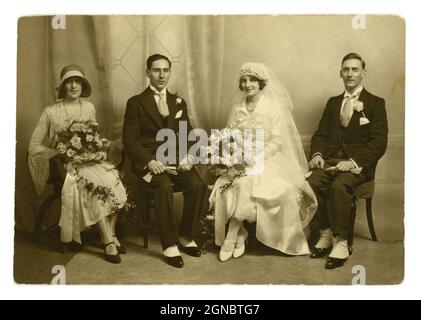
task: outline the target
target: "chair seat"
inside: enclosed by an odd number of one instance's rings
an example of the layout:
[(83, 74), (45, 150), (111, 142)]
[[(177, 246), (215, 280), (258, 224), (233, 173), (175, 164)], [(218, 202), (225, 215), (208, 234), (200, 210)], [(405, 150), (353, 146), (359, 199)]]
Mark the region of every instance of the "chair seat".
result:
[(374, 180), (367, 182), (360, 185), (354, 190), (354, 196), (358, 199), (367, 199), (372, 198), (374, 194), (375, 184)]

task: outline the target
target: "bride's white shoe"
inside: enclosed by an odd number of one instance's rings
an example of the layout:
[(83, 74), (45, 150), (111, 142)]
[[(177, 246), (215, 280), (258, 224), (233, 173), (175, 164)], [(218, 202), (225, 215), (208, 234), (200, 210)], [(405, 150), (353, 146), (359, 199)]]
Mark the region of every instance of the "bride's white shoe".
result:
[(219, 254), (219, 258), (221, 262), (224, 262), (230, 259), (233, 255), (233, 254), (235, 247), (236, 242), (233, 240), (225, 240)]
[(245, 252), (245, 245), (247, 241), (248, 235), (248, 234), (247, 230), (243, 227), (240, 232), (237, 238), (237, 240), (233, 253), (233, 258), (238, 258), (242, 256)]

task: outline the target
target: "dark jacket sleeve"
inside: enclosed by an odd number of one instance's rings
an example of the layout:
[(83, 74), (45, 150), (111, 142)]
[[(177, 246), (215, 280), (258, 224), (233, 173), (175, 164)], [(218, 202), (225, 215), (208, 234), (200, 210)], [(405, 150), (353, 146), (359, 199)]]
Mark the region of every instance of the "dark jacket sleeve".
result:
[(324, 112), (320, 121), (318, 128), (314, 134), (311, 141), (311, 151), (309, 157), (312, 158), (315, 153), (321, 153), (324, 158), (326, 151), (327, 141), (329, 130), (329, 124), (331, 120), (330, 117), (330, 111), (329, 113), (331, 103), (331, 99), (329, 99), (326, 105)]
[(387, 120), (387, 116), (385, 106), (385, 100), (381, 98), (378, 98), (378, 101), (375, 105), (372, 116), (370, 120), (372, 123), (371, 132), (367, 143), (365, 147), (359, 149), (357, 153), (353, 155), (353, 159), (357, 164), (365, 169), (368, 169), (374, 165), (384, 154), (386, 150), (387, 146), (388, 125)]
[(125, 111), (123, 130), (123, 144), (126, 152), (129, 156), (136, 167), (141, 171), (150, 161), (156, 159), (143, 145), (141, 141), (140, 132), (140, 122), (137, 101), (132, 98), (127, 102), (126, 113)]

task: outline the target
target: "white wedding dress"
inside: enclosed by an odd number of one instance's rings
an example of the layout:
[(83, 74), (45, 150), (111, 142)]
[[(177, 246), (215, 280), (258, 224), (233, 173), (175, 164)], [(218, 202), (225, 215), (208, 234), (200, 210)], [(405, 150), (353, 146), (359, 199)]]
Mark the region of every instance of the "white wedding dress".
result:
[(223, 176), (219, 177), (209, 199), (215, 213), (215, 243), (221, 247), (225, 239), (225, 228), (230, 218), (234, 217), (241, 221), (256, 222), (256, 238), (265, 245), (290, 255), (302, 255), (310, 253), (306, 235), (304, 231), (315, 214), (317, 206), (316, 197), (305, 178), (308, 169), (301, 142), (291, 114), (291, 107), (289, 98), (283, 99), (265, 88), (255, 109), (252, 113), (247, 110), (245, 100), (233, 106), (228, 124), (229, 128), (249, 129), (264, 128), (264, 169), (262, 173), (257, 175), (249, 175), (236, 179), (232, 187), (226, 191), (222, 197), (220, 193), (220, 187), (226, 183), (227, 179)]

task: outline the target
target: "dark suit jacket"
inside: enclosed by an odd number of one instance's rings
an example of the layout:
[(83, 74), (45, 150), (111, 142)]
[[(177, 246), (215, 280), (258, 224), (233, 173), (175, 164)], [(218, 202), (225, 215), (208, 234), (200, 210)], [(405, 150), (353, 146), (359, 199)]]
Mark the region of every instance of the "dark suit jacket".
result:
[[(353, 159), (363, 169), (362, 173), (369, 179), (373, 179), (377, 162), (384, 154), (386, 150), (388, 129), (387, 118), (384, 99), (376, 96), (363, 89), (358, 100), (363, 102), (364, 110), (361, 112), (354, 111), (353, 115), (347, 128), (342, 127), (340, 121), (340, 111), (342, 104), (344, 94), (329, 99), (317, 130), (312, 138), (311, 145), (311, 157), (316, 153), (321, 153), (324, 159), (333, 158), (338, 150), (342, 149), (346, 156)], [(370, 122), (364, 125), (360, 125), (360, 120), (363, 116), (363, 112)]]
[[(186, 102), (180, 98), (181, 103), (177, 103), (177, 96), (167, 91), (167, 102), (169, 109), (169, 115), (165, 124), (160, 114), (155, 100), (153, 91), (148, 87), (145, 91), (138, 95), (134, 96), (128, 100), (124, 119), (123, 132), (123, 143), (125, 151), (131, 159), (134, 171), (138, 173), (143, 173), (146, 165), (152, 160), (156, 159), (156, 152), (159, 146), (165, 142), (156, 141), (156, 136), (159, 130), (165, 128), (171, 129), (178, 134), (179, 126), (179, 121), (187, 121), (188, 126), (187, 129), (189, 133), (192, 128), (188, 115)], [(176, 115), (182, 109), (182, 114), (180, 118), (175, 119)]]

